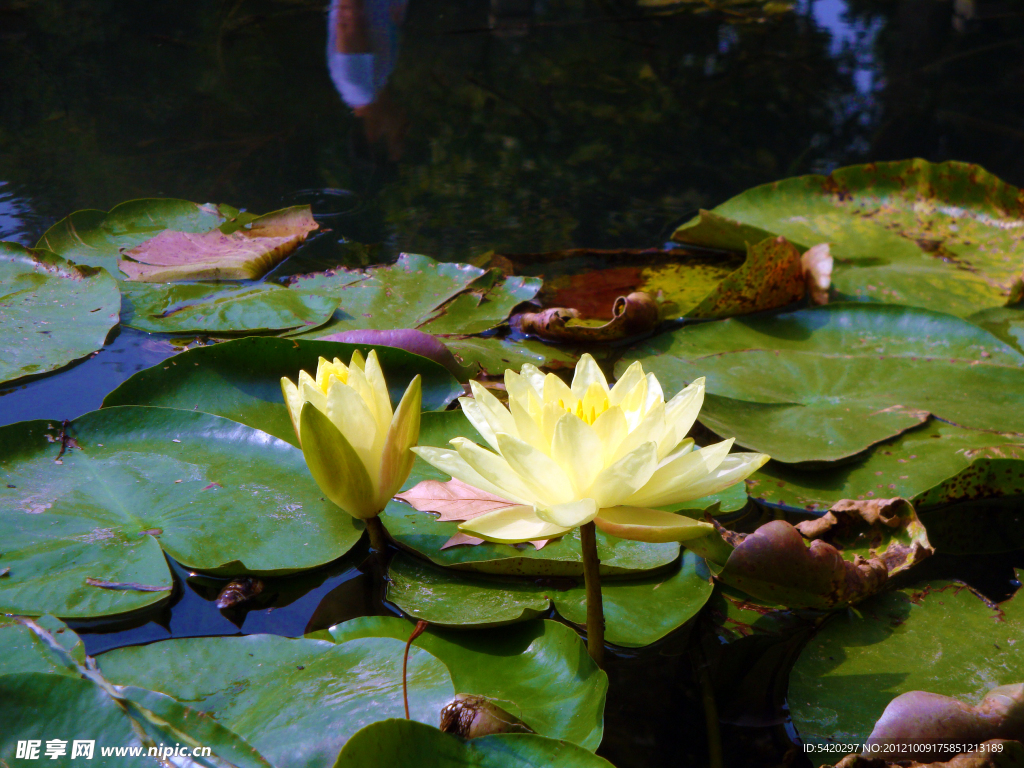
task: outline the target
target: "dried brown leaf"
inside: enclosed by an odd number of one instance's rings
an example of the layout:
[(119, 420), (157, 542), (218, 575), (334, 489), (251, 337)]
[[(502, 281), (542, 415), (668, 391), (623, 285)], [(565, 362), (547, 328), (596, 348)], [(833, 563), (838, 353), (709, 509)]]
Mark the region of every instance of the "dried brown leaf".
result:
[(619, 340), (652, 332), (660, 321), (660, 311), (654, 298), (646, 292), (632, 292), (628, 296), (616, 298), (612, 310), (613, 318), (607, 323), (598, 327), (571, 323), (581, 317), (579, 311), (573, 308), (550, 308), (534, 313), (523, 313), (513, 317), (513, 325), (524, 333), (533, 334), (543, 339), (560, 342), (603, 342)]
[(516, 503), (479, 489), (454, 478), (446, 482), (431, 480), (421, 482), (408, 491), (395, 495), (400, 499), (407, 502), (419, 511), (439, 513), (438, 522), (465, 521), (470, 520), (490, 512), (516, 505)]

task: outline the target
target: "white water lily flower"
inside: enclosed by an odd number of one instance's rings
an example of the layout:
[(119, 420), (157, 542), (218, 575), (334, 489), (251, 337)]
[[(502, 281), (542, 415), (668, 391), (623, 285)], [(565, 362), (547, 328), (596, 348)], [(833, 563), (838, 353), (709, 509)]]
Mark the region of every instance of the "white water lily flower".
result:
[(367, 520), (378, 514), (407, 479), (415, 457), (409, 449), (418, 442), (421, 404), (421, 378), (417, 375), (410, 384), (394, 414), (387, 387), (374, 349), (365, 360), (356, 350), (348, 367), (336, 358), (333, 363), (320, 357), (315, 378), (304, 371), (300, 371), (297, 385), (287, 378), (280, 379), (284, 398), (307, 464), (314, 479), (330, 500), (354, 517)]
[(683, 439), (695, 421), (704, 399), (704, 378), (698, 379), (666, 403), (656, 376), (644, 373), (639, 362), (633, 363), (611, 389), (595, 360), (585, 353), (577, 365), (571, 388), (554, 374), (545, 375), (533, 365), (524, 365), (520, 373), (505, 371), (505, 383), (509, 398), (508, 409), (480, 384), (471, 381), (474, 397), (460, 399), (464, 412), (494, 452), (461, 437), (451, 441), (452, 449), (422, 446), (412, 449), (424, 460), (461, 481), (514, 502), (518, 505), (483, 515), (459, 525), (460, 531), (495, 542), (512, 543), (556, 537), (591, 521), (606, 532), (622, 538), (654, 542), (683, 541), (707, 534), (711, 525), (650, 507), (671, 505), (714, 494), (746, 478), (770, 458), (760, 453), (729, 453), (733, 439), (695, 450), (693, 439)]

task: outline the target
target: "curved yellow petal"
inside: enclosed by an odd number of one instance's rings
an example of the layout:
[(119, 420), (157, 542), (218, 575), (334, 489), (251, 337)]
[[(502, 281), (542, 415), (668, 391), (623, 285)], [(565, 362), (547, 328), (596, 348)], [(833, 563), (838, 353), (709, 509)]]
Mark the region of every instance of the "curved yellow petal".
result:
[(568, 477), (573, 487), (573, 491), (576, 496), (584, 496), (603, 467), (603, 446), (592, 427), (572, 413), (565, 413), (556, 425), (552, 442), (550, 456)]
[(282, 393), (297, 439), (299, 435), (300, 418), (303, 402), (302, 396), (299, 392), (297, 387), (291, 380), (286, 377), (281, 377), (281, 383)]
[(571, 386), (571, 390), (577, 399), (583, 399), (592, 384), (597, 384), (603, 393), (607, 394), (609, 389), (605, 375), (595, 360), (588, 352), (581, 356), (576, 366)]
[(485, 387), (474, 380), (469, 381), (475, 400), (478, 404), (484, 417), (495, 433), (504, 432), (518, 436), (515, 421), (506, 407)]
[(647, 483), (657, 468), (657, 445), (653, 442), (648, 442), (638, 447), (601, 471), (586, 495), (594, 497), (600, 507), (610, 507), (619, 505)]
[(667, 427), (665, 437), (659, 447), (660, 458), (664, 458), (669, 452), (673, 451), (685, 437), (695, 422), (704, 401), (705, 389), (705, 379), (701, 377), (682, 390), (666, 404), (666, 421)]
[(538, 393), (525, 377), (507, 368), (504, 379), (509, 401), (509, 410), (512, 411), (512, 404), (517, 403), (535, 421), (539, 423), (542, 406), (541, 397), (543, 393)]
[(503, 456), (487, 451), (466, 438), (454, 438), (451, 443), (466, 462), (488, 482), (499, 489), (498, 495), (515, 502), (532, 504), (542, 500), (536, 493), (532, 484), (527, 484), (512, 468)]
[(505, 489), (489, 481), (469, 465), (461, 455), (454, 449), (426, 446), (411, 447), (411, 451), (429, 464), (453, 477), (477, 488), (518, 503), (528, 503), (532, 510), (532, 503), (522, 499), (512, 498)]
[(647, 442), (653, 442), (660, 446), (666, 432), (665, 405), (659, 401), (647, 412), (639, 422), (628, 434), (621, 443), (612, 457), (613, 462)]
[(539, 450), (547, 454), (551, 453), (551, 439), (546, 439), (540, 424), (527, 411), (520, 400), (510, 398), (509, 405), (511, 414), (516, 424), (518, 436)]
[(612, 405), (620, 404), (625, 397), (645, 376), (640, 361), (634, 361), (627, 369), (610, 390), (609, 397)]
[(545, 406), (552, 404), (560, 404), (563, 409), (574, 409), (578, 399), (569, 387), (563, 380), (554, 374), (550, 373), (545, 376), (543, 394), (542, 400)]
[(543, 403), (544, 397), (544, 383), (547, 376), (534, 365), (528, 363), (523, 365), (520, 371), (520, 375), (529, 385), (533, 390), (538, 399)]
[(378, 476), (380, 456), (379, 449), (374, 452), (374, 444), (378, 434), (376, 415), (356, 390), (338, 381), (332, 377), (333, 385), (329, 387), (326, 397), (326, 415), (360, 457), (372, 479)]
[(677, 503), (699, 497), (691, 495), (690, 486), (705, 478), (719, 466), (727, 455), (735, 439), (730, 439), (725, 441), (687, 453), (672, 461), (660, 465), (646, 484), (624, 502), (632, 506), (655, 507)]
[(458, 529), (463, 532), (492, 542), (509, 544), (553, 538), (563, 535), (571, 530), (540, 519), (536, 514), (532, 506), (515, 506), (491, 512), (460, 524)]
[(319, 487), (331, 501), (353, 517), (364, 519), (375, 516), (380, 510), (376, 505), (371, 481), (359, 456), (335, 425), (310, 402), (303, 406), (300, 418), (300, 434), (303, 445), (303, 454), (311, 474)]
[[(575, 495), (573, 486), (565, 471), (548, 456), (520, 439), (506, 433), (498, 432), (496, 436), (501, 456), (522, 484), (531, 491), (536, 502), (547, 506), (556, 505), (573, 500)], [(473, 466), (473, 461), (467, 456), (467, 460)]]
[(498, 450), (495, 434), (479, 403), (474, 398), (468, 397), (459, 397), (459, 402), (463, 413), (488, 445), (494, 450)]
[(375, 350), (371, 350), (367, 357), (364, 368), (364, 375), (373, 392), (375, 408), (379, 427), (383, 430), (387, 430), (392, 421), (393, 413), (389, 391)]
[(419, 435), (422, 399), (422, 387), (421, 378), (418, 374), (410, 383), (391, 421), (383, 447), (380, 465), (380, 474), (378, 503), (382, 509), (390, 498), (398, 492), (410, 473), (416, 456), (410, 449), (417, 444)]
[(648, 383), (646, 378), (641, 378), (633, 388), (626, 393), (619, 404), (627, 420), (627, 424), (630, 430), (636, 429), (646, 412), (645, 407)]
[(645, 412), (656, 402), (664, 402), (664, 393), (660, 384), (653, 372), (646, 375), (647, 385), (647, 390), (645, 404), (644, 408)]
[(606, 533), (620, 538), (653, 543), (682, 542), (705, 536), (715, 529), (711, 524), (668, 512), (653, 509), (624, 506), (610, 508), (603, 508), (594, 519), (595, 525)]
[(612, 406), (598, 417), (591, 426), (602, 445), (602, 455), (603, 463), (607, 464), (611, 462), (628, 431), (626, 420), (621, 408), (617, 406)]
[(725, 457), (715, 470), (702, 479), (688, 486), (686, 496), (677, 501), (688, 501), (717, 493), (734, 484), (742, 481), (766, 463), (770, 458), (767, 454), (755, 453), (734, 453)]
[(536, 506), (536, 515), (543, 521), (570, 529), (578, 527), (593, 520), (598, 513), (599, 507), (595, 500), (590, 497), (549, 507)]

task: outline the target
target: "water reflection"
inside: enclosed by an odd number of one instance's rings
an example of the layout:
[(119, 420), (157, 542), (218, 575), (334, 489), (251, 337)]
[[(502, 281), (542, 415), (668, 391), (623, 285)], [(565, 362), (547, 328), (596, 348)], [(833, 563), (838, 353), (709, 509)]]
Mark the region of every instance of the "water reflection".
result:
[(389, 91), (388, 80), (394, 69), (399, 49), (399, 28), (405, 16), (406, 0), (332, 0), (328, 15), (327, 63), (331, 78), (340, 96), (362, 122), (365, 138), (371, 146), (383, 141), (390, 160), (397, 161), (402, 155), (404, 137), (408, 129), (406, 114)]

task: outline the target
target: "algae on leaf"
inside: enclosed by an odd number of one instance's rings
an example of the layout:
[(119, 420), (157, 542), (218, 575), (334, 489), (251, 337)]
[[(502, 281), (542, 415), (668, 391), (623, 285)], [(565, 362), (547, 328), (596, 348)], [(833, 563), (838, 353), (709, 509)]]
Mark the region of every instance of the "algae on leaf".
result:
[(112, 328), (117, 325), (120, 302), (116, 281), (104, 270), (86, 266), (78, 266), (46, 250), (28, 249), (14, 243), (0, 242), (0, 349), (0, 382), (49, 372), (100, 349)]

